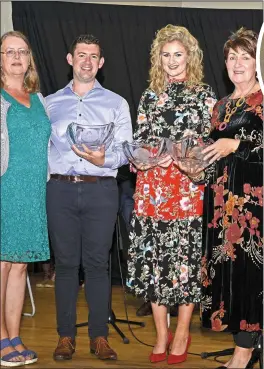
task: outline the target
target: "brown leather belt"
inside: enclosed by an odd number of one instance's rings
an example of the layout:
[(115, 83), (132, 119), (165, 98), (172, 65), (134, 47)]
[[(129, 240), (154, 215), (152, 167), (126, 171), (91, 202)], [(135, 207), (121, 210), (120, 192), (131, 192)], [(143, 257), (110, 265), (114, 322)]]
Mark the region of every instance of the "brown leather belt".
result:
[(75, 175), (77, 176), (68, 175), (52, 174), (51, 173), (50, 178), (63, 181), (74, 182), (72, 183), (86, 182), (90, 183), (93, 182), (97, 182), (97, 180), (103, 180), (113, 178), (115, 177), (107, 176), (98, 176), (80, 175)]

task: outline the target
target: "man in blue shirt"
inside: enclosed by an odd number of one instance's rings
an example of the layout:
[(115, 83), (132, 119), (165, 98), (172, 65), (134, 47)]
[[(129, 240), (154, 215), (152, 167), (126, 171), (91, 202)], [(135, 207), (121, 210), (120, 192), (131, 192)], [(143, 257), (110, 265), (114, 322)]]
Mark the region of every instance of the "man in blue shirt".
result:
[[(47, 201), (48, 223), (51, 242), (55, 257), (56, 273), (55, 289), (57, 316), (57, 329), (60, 339), (53, 355), (55, 360), (70, 360), (75, 350), (76, 322), (76, 304), (79, 287), (78, 273), (81, 262), (85, 273), (85, 294), (89, 307), (89, 322), (90, 350), (101, 359), (117, 359), (117, 355), (108, 344), (108, 310), (109, 296), (108, 261), (118, 209), (118, 190), (116, 181), (117, 169), (128, 162), (119, 143), (132, 140), (132, 129), (128, 103), (122, 97), (102, 87), (96, 79), (97, 70), (103, 67), (104, 61), (99, 41), (93, 35), (82, 35), (74, 41), (66, 59), (73, 69), (73, 80), (64, 88), (46, 98), (47, 108), (52, 126), (51, 142), (49, 158), (50, 179), (47, 190)], [(90, 125), (101, 125), (115, 123), (114, 141), (106, 151), (103, 147), (95, 151), (88, 150), (81, 151), (69, 144), (66, 134), (67, 126), (73, 122)]]

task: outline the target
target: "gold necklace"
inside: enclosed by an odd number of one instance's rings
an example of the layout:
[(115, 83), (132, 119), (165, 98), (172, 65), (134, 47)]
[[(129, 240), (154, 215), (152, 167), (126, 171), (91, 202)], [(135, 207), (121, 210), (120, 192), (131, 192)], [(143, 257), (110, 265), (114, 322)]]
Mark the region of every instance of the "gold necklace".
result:
[(237, 110), (240, 107), (245, 103), (245, 98), (248, 96), (255, 86), (257, 82), (256, 80), (254, 84), (250, 89), (245, 95), (240, 97), (236, 102), (235, 106), (231, 109), (231, 101), (230, 99), (232, 95), (230, 97), (228, 100), (228, 101), (225, 106), (225, 115), (224, 119), (225, 127), (221, 129), (224, 129), (228, 123), (229, 123), (232, 116)]

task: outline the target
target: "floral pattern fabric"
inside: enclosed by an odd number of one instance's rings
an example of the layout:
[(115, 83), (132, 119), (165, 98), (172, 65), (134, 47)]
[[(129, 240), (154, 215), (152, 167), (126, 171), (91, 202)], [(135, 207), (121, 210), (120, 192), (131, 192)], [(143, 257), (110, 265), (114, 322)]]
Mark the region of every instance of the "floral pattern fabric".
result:
[(217, 103), (214, 110), (212, 121), (213, 129), (211, 137), (216, 140), (220, 138), (233, 138), (241, 140), (237, 151), (222, 159), (215, 165), (215, 174), (211, 176), (205, 190), (205, 200), (202, 269), (203, 298), (202, 305), (202, 320), (204, 326), (218, 331), (227, 330), (236, 332), (241, 330), (250, 331), (258, 330), (262, 327), (263, 271), (263, 164), (262, 160), (263, 154), (262, 138), (263, 132), (262, 106), (263, 94), (259, 92), (249, 95), (231, 117), (230, 121), (227, 125), (224, 121), (226, 113), (226, 103), (231, 103), (232, 108), (236, 106), (237, 100), (233, 100), (226, 97)]
[[(194, 184), (172, 164), (167, 169), (157, 167), (144, 171), (138, 171), (136, 189), (134, 197), (135, 205), (131, 225), (129, 256), (128, 261), (128, 286), (134, 294), (143, 298), (160, 304), (172, 306), (179, 303), (199, 302), (201, 289), (200, 282), (201, 239), (202, 225), (202, 210), (204, 186)], [(133, 138), (142, 140), (151, 147), (155, 147), (162, 137), (170, 138), (176, 141), (191, 132), (200, 137), (205, 137), (209, 135), (211, 125), (210, 121), (213, 108), (216, 101), (215, 96), (210, 87), (202, 84), (190, 86), (185, 82), (174, 82), (167, 86), (166, 91), (158, 96), (152, 90), (145, 90), (139, 105), (137, 127)]]

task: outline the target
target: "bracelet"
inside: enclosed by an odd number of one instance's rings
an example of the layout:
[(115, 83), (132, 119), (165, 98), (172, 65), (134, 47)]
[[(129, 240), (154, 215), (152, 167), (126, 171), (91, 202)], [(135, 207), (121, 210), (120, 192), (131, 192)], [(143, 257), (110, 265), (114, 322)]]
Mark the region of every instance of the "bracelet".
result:
[(198, 176), (193, 176), (189, 175), (189, 177), (192, 181), (197, 182), (198, 182), (204, 179), (205, 175), (204, 171), (202, 171), (202, 172), (197, 175)]

